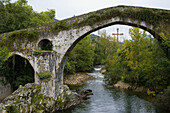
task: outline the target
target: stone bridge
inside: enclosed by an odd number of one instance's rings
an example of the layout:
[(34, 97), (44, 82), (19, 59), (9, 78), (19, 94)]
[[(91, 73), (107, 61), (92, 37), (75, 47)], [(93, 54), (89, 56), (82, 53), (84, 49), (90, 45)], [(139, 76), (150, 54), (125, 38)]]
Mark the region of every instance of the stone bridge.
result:
[[(137, 27), (145, 30), (151, 33), (159, 42), (165, 41), (166, 38), (170, 38), (170, 10), (155, 9), (139, 7), (117, 6), (118, 7), (113, 7), (100, 10), (86, 14), (62, 20), (58, 22), (45, 25), (39, 27), (26, 29), (12, 32), (3, 34), (1, 34), (0, 41), (0, 47), (7, 48), (9, 53), (9, 57), (15, 55), (19, 55), (24, 58), (28, 60), (32, 66), (35, 72), (35, 83), (41, 85), (41, 92), (46, 95), (53, 97), (56, 97), (57, 93), (60, 89), (63, 84), (63, 71), (66, 60), (69, 54), (79, 41), (89, 34), (95, 31), (105, 27), (118, 24), (123, 25), (127, 25)], [(46, 73), (50, 73), (51, 77), (46, 80), (40, 80), (39, 75)], [(44, 50), (43, 47), (47, 45), (47, 43), (51, 43), (52, 47), (50, 50)]]

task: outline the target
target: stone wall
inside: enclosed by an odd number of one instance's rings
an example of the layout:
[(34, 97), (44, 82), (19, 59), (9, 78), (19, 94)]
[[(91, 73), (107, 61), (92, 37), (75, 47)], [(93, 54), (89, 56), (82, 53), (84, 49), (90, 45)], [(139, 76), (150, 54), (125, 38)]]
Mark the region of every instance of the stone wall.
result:
[[(11, 85), (9, 83), (5, 83), (6, 81), (4, 77), (0, 77), (0, 103), (5, 98), (11, 94), (12, 94), (12, 88), (11, 88)], [(5, 84), (4, 83), (5, 83)]]

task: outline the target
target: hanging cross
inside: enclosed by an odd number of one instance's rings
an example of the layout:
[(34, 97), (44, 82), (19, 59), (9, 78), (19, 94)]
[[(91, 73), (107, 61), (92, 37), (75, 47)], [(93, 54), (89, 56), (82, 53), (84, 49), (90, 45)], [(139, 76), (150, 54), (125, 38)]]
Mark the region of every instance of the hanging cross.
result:
[(118, 37), (119, 35), (123, 35), (123, 33), (119, 33), (119, 28), (117, 28), (117, 34), (113, 33), (112, 35), (117, 35), (117, 43), (118, 41)]

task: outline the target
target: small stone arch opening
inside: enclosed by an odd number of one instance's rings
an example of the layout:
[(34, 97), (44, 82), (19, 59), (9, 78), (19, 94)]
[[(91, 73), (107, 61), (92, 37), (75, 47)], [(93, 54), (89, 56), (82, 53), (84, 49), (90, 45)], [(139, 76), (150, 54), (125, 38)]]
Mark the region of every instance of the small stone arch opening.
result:
[(47, 39), (44, 39), (40, 41), (38, 45), (38, 48), (41, 50), (47, 50), (51, 51), (53, 46), (51, 41)]
[(33, 68), (29, 61), (25, 58), (15, 54), (8, 58), (8, 60), (4, 63), (3, 70), (3, 75), (6, 79), (8, 83), (10, 83), (11, 86), (13, 91), (16, 91), (14, 90), (18, 89), (19, 85), (23, 85), (22, 86), (28, 83), (33, 83), (35, 82), (34, 73), (35, 73)]

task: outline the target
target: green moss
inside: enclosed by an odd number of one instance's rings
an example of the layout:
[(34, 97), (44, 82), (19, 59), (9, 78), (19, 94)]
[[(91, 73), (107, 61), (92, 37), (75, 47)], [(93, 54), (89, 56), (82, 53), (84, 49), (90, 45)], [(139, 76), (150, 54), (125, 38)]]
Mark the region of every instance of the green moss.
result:
[(26, 108), (23, 108), (23, 109), (22, 113), (25, 113), (26, 112)]
[(52, 75), (52, 73), (48, 72), (42, 72), (38, 74), (39, 78), (42, 80), (50, 78)]
[(58, 32), (62, 30), (66, 30), (70, 29), (71, 26), (69, 25), (64, 21), (58, 21), (60, 22), (56, 22), (56, 25), (55, 23), (52, 29), (52, 31), (57, 31)]
[(8, 38), (16, 40), (14, 39), (25, 39), (25, 38), (29, 40), (29, 41), (33, 41), (38, 38), (39, 32), (35, 30), (20, 30), (22, 31), (17, 31), (9, 33)]
[(65, 22), (67, 21), (65, 20), (61, 21), (54, 24), (53, 30), (61, 31), (62, 30), (67, 30), (72, 28), (79, 27), (87, 25), (92, 26), (97, 23), (100, 23), (108, 19), (110, 19), (116, 17), (121, 17), (119, 18), (126, 20), (124, 19), (131, 18), (133, 20), (138, 20), (139, 24), (143, 21), (147, 22), (146, 23), (146, 24), (150, 24), (156, 27), (162, 22), (164, 22), (165, 19), (168, 23), (170, 19), (170, 12), (164, 10), (160, 10), (145, 8), (127, 7), (121, 7), (124, 9), (122, 9), (119, 7), (113, 7), (115, 8), (105, 9), (107, 10), (102, 10), (95, 12), (87, 14), (87, 17), (81, 21), (80, 21), (74, 17), (71, 19), (75, 20), (77, 20), (70, 24)]
[(168, 38), (166, 38), (161, 44), (161, 46), (165, 53), (168, 59), (170, 59), (170, 39)]
[(101, 20), (101, 15), (95, 14), (91, 14), (93, 15), (87, 16), (89, 17), (79, 23), (78, 26), (82, 25), (86, 25), (87, 24), (91, 26), (93, 26), (94, 23)]
[(33, 53), (33, 55), (43, 55), (41, 54), (49, 52), (51, 51), (43, 50), (35, 50)]
[(18, 108), (15, 104), (13, 106), (13, 104), (9, 106), (5, 106), (7, 107), (5, 108), (7, 113), (19, 113)]
[(37, 93), (39, 94), (34, 94), (31, 99), (31, 104), (29, 105), (37, 105), (35, 106), (34, 106), (33, 111), (37, 112), (38, 111), (45, 110), (47, 105), (48, 101), (54, 101), (52, 97), (48, 97), (42, 94)]
[(60, 98), (61, 99), (57, 99), (57, 107), (58, 105), (61, 109), (63, 107), (64, 103), (62, 99)]
[(19, 40), (17, 42), (23, 43), (24, 40), (24, 43), (26, 38), (28, 42), (31, 42), (37, 40), (39, 33), (38, 31), (34, 30), (21, 30), (19, 31), (15, 31), (7, 34), (3, 34), (3, 35), (4, 36), (0, 37), (1, 43), (0, 41), (0, 46), (7, 46), (8, 47), (13, 46), (14, 41)]

